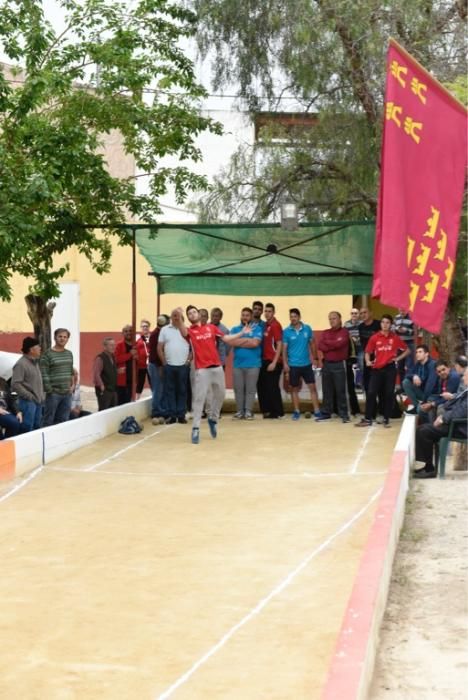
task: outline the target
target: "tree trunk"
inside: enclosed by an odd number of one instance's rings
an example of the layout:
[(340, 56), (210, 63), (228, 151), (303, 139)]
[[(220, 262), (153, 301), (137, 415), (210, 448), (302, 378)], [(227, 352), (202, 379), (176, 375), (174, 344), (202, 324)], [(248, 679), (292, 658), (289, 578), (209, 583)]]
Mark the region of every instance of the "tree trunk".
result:
[(458, 316), (450, 298), (445, 313), (445, 317), (440, 336), (435, 339), (438, 349), (440, 357), (448, 362), (452, 365), (457, 355), (464, 354), (464, 338)]
[(53, 315), (53, 311), (56, 305), (55, 302), (47, 302), (44, 298), (29, 293), (25, 298), (28, 315), (34, 327), (34, 336), (38, 339), (43, 352), (51, 347), (51, 319)]

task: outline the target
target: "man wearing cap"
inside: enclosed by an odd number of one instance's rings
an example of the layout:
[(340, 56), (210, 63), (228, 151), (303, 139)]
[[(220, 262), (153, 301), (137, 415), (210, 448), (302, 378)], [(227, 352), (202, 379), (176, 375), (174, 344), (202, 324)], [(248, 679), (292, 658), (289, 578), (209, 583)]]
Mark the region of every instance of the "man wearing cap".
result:
[(13, 368), (13, 372), (11, 385), (12, 391), (18, 395), (18, 408), (22, 415), (23, 425), (26, 431), (36, 430), (41, 426), (43, 409), (44, 393), (42, 376), (39, 364), (39, 360), (41, 353), (41, 347), (37, 338), (33, 337), (27, 337), (23, 339), (22, 348), (23, 357), (19, 359)]

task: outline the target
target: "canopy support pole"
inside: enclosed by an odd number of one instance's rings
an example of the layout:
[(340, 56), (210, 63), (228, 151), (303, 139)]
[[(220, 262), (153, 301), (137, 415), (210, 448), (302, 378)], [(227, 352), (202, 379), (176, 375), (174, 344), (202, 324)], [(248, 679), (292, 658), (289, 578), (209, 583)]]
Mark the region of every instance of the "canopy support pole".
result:
[[(136, 231), (134, 225), (132, 228), (132, 280), (131, 291), (132, 299), (131, 301), (132, 307), (131, 311), (132, 315), (132, 333), (134, 340), (134, 344), (136, 341), (136, 327), (137, 299), (136, 295), (137, 291), (136, 284)], [(131, 400), (135, 402), (136, 394), (137, 372), (137, 361), (135, 356), (132, 361), (132, 381)]]

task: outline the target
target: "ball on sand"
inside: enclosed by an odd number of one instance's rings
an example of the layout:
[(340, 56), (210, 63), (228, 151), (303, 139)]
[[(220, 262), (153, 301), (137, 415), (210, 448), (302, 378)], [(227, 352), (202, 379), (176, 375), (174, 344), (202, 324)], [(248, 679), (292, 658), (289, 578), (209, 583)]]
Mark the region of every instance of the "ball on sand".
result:
[(306, 419), (310, 419), (312, 416), (312, 415), (310, 411), (306, 411), (304, 414), (304, 416)]

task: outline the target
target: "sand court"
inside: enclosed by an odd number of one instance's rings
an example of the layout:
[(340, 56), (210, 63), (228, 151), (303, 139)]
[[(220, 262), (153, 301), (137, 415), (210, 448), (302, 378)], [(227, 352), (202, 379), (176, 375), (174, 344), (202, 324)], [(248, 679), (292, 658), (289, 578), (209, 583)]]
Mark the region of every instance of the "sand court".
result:
[(147, 420), (143, 434), (132, 436), (113, 435), (77, 450), (24, 479), (1, 486), (0, 499), (2, 575), (0, 585), (3, 612), (0, 627), (0, 694), (1, 698), (145, 700), (225, 698), (238, 700), (319, 698), (398, 431), (398, 421), (390, 431), (377, 426), (367, 432), (334, 421), (320, 424), (305, 420), (234, 422), (228, 415), (221, 420), (218, 440), (211, 440), (204, 420), (200, 445), (190, 445), (190, 425), (154, 426)]

